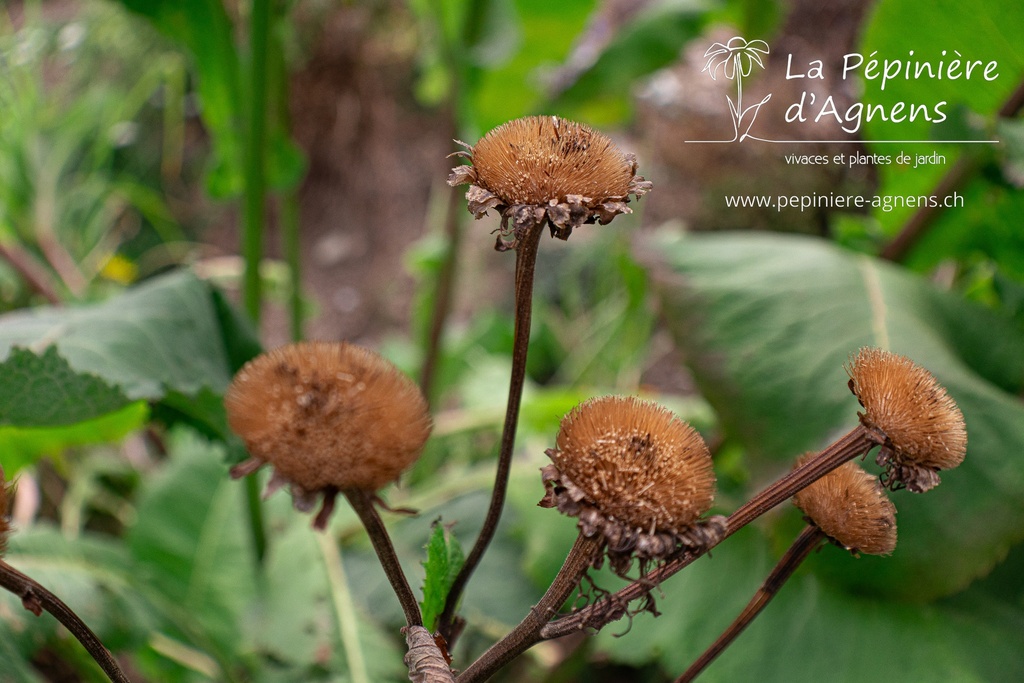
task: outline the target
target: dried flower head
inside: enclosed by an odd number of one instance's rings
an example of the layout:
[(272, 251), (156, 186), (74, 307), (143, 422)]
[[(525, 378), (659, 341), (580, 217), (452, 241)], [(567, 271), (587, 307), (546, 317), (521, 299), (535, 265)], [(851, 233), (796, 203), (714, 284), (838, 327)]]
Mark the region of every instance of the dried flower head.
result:
[(965, 457), (967, 438), (963, 416), (957, 405), (930, 373), (903, 356), (876, 348), (862, 348), (847, 366), (850, 388), (865, 410), (859, 414), (862, 425), (880, 433), (881, 450), (877, 462), (886, 467), (885, 483), (889, 486), (902, 485), (914, 492), (925, 492), (939, 483), (937, 471), (957, 467)]
[(554, 464), (541, 469), (547, 493), (540, 505), (557, 508), (566, 515), (578, 517), (578, 524), (584, 536), (602, 536), (612, 567), (621, 574), (629, 569), (633, 556), (643, 561), (670, 558), (685, 549), (713, 545), (725, 532), (724, 518), (718, 516), (701, 523), (697, 519), (711, 507), (715, 491), (715, 477), (710, 453), (697, 431), (662, 406), (632, 397), (607, 396), (583, 402), (563, 418), (554, 448), (547, 451)]
[(622, 152), (607, 136), (584, 125), (553, 116), (531, 116), (510, 121), (490, 131), (473, 146), (457, 141), (468, 149), (454, 154), (469, 158), (472, 164), (455, 167), (447, 180), (449, 185), (470, 184), (467, 196), (469, 210), (478, 219), (490, 209), (498, 210), (502, 218), (502, 228), (496, 247), (500, 250), (514, 248), (519, 237), (530, 227), (548, 221), (553, 236), (565, 239), (580, 225), (598, 222), (606, 225), (618, 214), (631, 212), (628, 195), (643, 196), (653, 185), (637, 174), (636, 156)]
[(243, 476), (270, 462), (275, 471), (268, 487), (268, 493), (288, 482), (297, 508), (309, 511), (321, 493), (325, 503), (316, 521), (317, 527), (325, 524), (338, 490), (356, 489), (374, 492), (395, 479), (417, 458), (432, 428), (424, 398), (414, 383), (384, 358), (368, 350), (347, 343), (306, 342), (287, 345), (256, 357), (239, 371), (224, 397), (230, 427), (246, 442), (251, 458), (233, 469), (232, 476)]
[[(876, 555), (888, 555), (893, 552), (898, 537), (895, 518), (896, 508), (886, 495), (878, 479), (852, 461), (844, 464), (795, 494), (794, 502), (810, 519), (813, 523), (838, 544), (852, 551)], [(798, 459), (796, 466), (803, 464), (817, 454), (809, 453)]]

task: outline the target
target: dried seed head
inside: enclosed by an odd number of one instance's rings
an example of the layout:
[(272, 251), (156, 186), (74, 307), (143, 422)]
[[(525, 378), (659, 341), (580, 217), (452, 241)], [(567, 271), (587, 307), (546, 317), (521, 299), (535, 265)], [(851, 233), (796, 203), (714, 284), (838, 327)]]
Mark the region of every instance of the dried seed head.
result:
[(609, 396), (589, 400), (579, 405), (563, 418), (555, 447), (547, 451), (554, 464), (542, 470), (548, 493), (540, 505), (557, 508), (565, 514), (578, 517), (581, 531), (588, 536), (603, 535), (614, 570), (625, 573), (633, 556), (645, 559), (673, 557), (681, 548), (706, 546), (715, 543), (724, 531), (724, 518), (717, 517), (698, 525), (698, 518), (711, 507), (716, 487), (711, 455), (697, 431), (658, 404), (630, 397)]
[(850, 388), (864, 408), (859, 418), (864, 426), (882, 433), (883, 441), (878, 461), (887, 468), (886, 484), (892, 486), (902, 485), (914, 492), (926, 491), (939, 483), (937, 471), (957, 467), (965, 457), (967, 438), (963, 416), (956, 404), (931, 374), (905, 357), (881, 349), (868, 347), (862, 349), (847, 365)]
[(324, 506), (333, 503), (333, 495), (342, 488), (375, 491), (394, 480), (417, 458), (432, 428), (425, 400), (415, 384), (384, 358), (368, 350), (347, 343), (306, 342), (287, 345), (256, 357), (239, 371), (224, 397), (230, 426), (245, 442), (253, 460), (236, 467), (232, 475), (242, 476), (269, 462), (275, 471), (270, 490), (289, 482), (297, 507), (309, 510), (317, 493), (329, 494)]
[[(847, 462), (794, 495), (794, 503), (826, 534), (840, 545), (852, 551), (876, 555), (888, 555), (893, 552), (897, 539), (895, 507), (886, 495), (878, 479), (852, 461)], [(817, 454), (810, 453), (801, 457), (796, 464), (800, 466)]]
[(469, 158), (473, 165), (455, 167), (448, 179), (449, 185), (470, 184), (467, 196), (470, 211), (479, 219), (492, 207), (501, 213), (503, 232), (499, 237), (498, 248), (514, 248), (517, 239), (527, 227), (548, 221), (553, 236), (565, 239), (580, 225), (597, 222), (605, 225), (620, 213), (630, 213), (628, 195), (641, 196), (651, 189), (651, 183), (636, 175), (636, 156), (624, 153), (606, 136), (584, 125), (553, 116), (531, 116), (507, 122), (489, 132), (473, 146), (465, 145), (468, 151), (455, 153)]

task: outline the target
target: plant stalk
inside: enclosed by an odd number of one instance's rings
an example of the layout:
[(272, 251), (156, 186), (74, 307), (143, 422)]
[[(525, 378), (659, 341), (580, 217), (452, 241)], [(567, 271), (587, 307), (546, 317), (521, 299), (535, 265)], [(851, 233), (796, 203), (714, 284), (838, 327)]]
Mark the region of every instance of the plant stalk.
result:
[(592, 537), (587, 537), (580, 533), (569, 552), (563, 565), (545, 594), (518, 626), (491, 647), (468, 668), (456, 677), (456, 683), (479, 683), (486, 680), (501, 668), (539, 641), (540, 631), (578, 586), (583, 575), (601, 548), (600, 542)]
[(39, 616), (43, 610), (47, 611), (66, 627), (85, 648), (113, 683), (131, 683), (111, 654), (92, 631), (75, 612), (56, 596), (37, 582), (0, 559), (0, 586), (12, 593), (20, 597), (25, 608)]
[(473, 572), (479, 563), (497, 528), (505, 501), (526, 370), (532, 311), (532, 298), (537, 252), (546, 221), (529, 227), (519, 240), (516, 250), (515, 289), (515, 319), (511, 374), (508, 399), (492, 496), (480, 533), (465, 562), (453, 582), (438, 622), (438, 631), (453, 646), (453, 627), (456, 606)]
[[(879, 444), (879, 435), (862, 425), (858, 425), (805, 464), (791, 471), (757, 494), (728, 517), (726, 531), (718, 541), (720, 543), (746, 525), (846, 462), (867, 453), (871, 448)], [(599, 629), (624, 615), (622, 609), (614, 609), (614, 605), (625, 605), (646, 595), (652, 586), (658, 585), (711, 550), (716, 544), (688, 552), (651, 571), (625, 588), (577, 612), (546, 625), (539, 634), (541, 639), (557, 638), (587, 628)]]
[(818, 548), (826, 536), (816, 525), (808, 525), (783, 556), (751, 600), (737, 617), (716, 640), (674, 683), (690, 683), (720, 654), (725, 650), (762, 611), (811, 552)]
[(401, 604), (408, 626), (422, 626), (422, 616), (418, 602), (402, 569), (393, 545), (382, 520), (375, 506), (373, 494), (357, 489), (348, 489), (341, 491), (357, 514), (366, 530), (383, 569)]
[[(250, 58), (249, 71), (250, 85), (247, 136), (245, 141), (242, 252), (244, 261), (243, 292), (244, 309), (258, 330), (261, 315), (261, 294), (260, 264), (262, 259), (266, 193), (265, 164), (267, 100), (267, 56), (269, 45), (270, 0), (252, 0), (250, 22)], [(246, 503), (257, 566), (261, 566), (266, 553), (267, 542), (258, 482), (254, 477), (246, 480)]]

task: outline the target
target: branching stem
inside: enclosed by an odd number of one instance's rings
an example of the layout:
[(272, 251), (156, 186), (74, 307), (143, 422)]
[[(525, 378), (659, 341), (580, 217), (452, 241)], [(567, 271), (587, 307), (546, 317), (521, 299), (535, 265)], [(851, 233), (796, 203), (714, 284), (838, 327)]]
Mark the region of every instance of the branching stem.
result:
[(506, 664), (524, 652), (539, 640), (540, 631), (578, 586), (583, 575), (600, 549), (600, 541), (579, 534), (563, 565), (545, 594), (518, 626), (497, 642), (456, 678), (456, 683), (478, 683), (486, 680)]
[[(880, 441), (878, 433), (859, 425), (804, 464), (793, 470), (763, 490), (729, 516), (726, 533), (719, 539), (718, 544), (763, 514), (846, 462), (866, 453)], [(608, 609), (608, 605), (625, 605), (646, 595), (651, 585), (658, 585), (712, 549), (717, 543), (697, 551), (686, 553), (649, 572), (645, 576), (621, 590), (571, 615), (557, 620), (544, 627), (540, 634), (540, 639), (552, 639), (588, 628), (599, 629), (623, 615), (622, 609)]]

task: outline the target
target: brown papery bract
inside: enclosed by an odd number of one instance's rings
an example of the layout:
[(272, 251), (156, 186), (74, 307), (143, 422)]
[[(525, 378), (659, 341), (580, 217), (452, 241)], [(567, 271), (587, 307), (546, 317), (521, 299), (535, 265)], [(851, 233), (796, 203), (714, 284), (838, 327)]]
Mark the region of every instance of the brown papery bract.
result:
[[(794, 502), (822, 531), (839, 544), (852, 551), (875, 555), (889, 555), (895, 548), (897, 539), (896, 508), (886, 495), (877, 478), (852, 461), (844, 464), (795, 494)], [(813, 452), (801, 457), (796, 463), (797, 467), (814, 457)]]
[(900, 479), (911, 491), (924, 491), (939, 483), (936, 471), (957, 467), (965, 457), (967, 438), (963, 415), (953, 400), (929, 372), (905, 357), (881, 349), (868, 347), (862, 349), (847, 365), (851, 389), (864, 408), (861, 418), (863, 426), (881, 431), (888, 440), (880, 457), (895, 478)]
[(688, 424), (657, 404), (631, 397), (610, 396), (590, 400), (577, 407), (564, 418), (556, 441), (557, 447), (548, 453), (558, 468), (605, 515), (642, 530), (676, 532), (687, 527), (712, 506), (715, 490), (715, 476), (709, 451), (699, 434)]
[(582, 195), (593, 200), (625, 196), (635, 172), (635, 161), (625, 154), (606, 136), (582, 124), (551, 116), (532, 116), (511, 121), (492, 130), (474, 145), (472, 157), (477, 173), (477, 183), (502, 198), (509, 204), (547, 204), (550, 200), (563, 201), (569, 195)]
[(627, 205), (631, 194), (638, 198), (653, 188), (651, 183), (638, 174), (635, 156), (621, 151), (607, 136), (584, 125), (554, 116), (531, 116), (507, 122), (489, 132), (473, 146), (462, 143), (467, 149), (454, 154), (470, 159), (471, 165), (456, 166), (448, 178), (449, 185), (470, 184), (467, 194), (467, 208), (478, 219), (493, 208), (502, 216), (502, 227), (496, 247), (501, 250), (515, 248), (531, 227), (548, 225), (553, 236), (566, 240), (577, 227), (597, 222), (607, 224), (618, 215), (632, 212)]
[(384, 358), (371, 351), (347, 343), (305, 342), (284, 346), (253, 359), (239, 371), (224, 398), (230, 426), (245, 442), (254, 459), (272, 464), (277, 476), (308, 492), (332, 488), (375, 491), (397, 478), (418, 456), (432, 428), (425, 400), (415, 384)]

